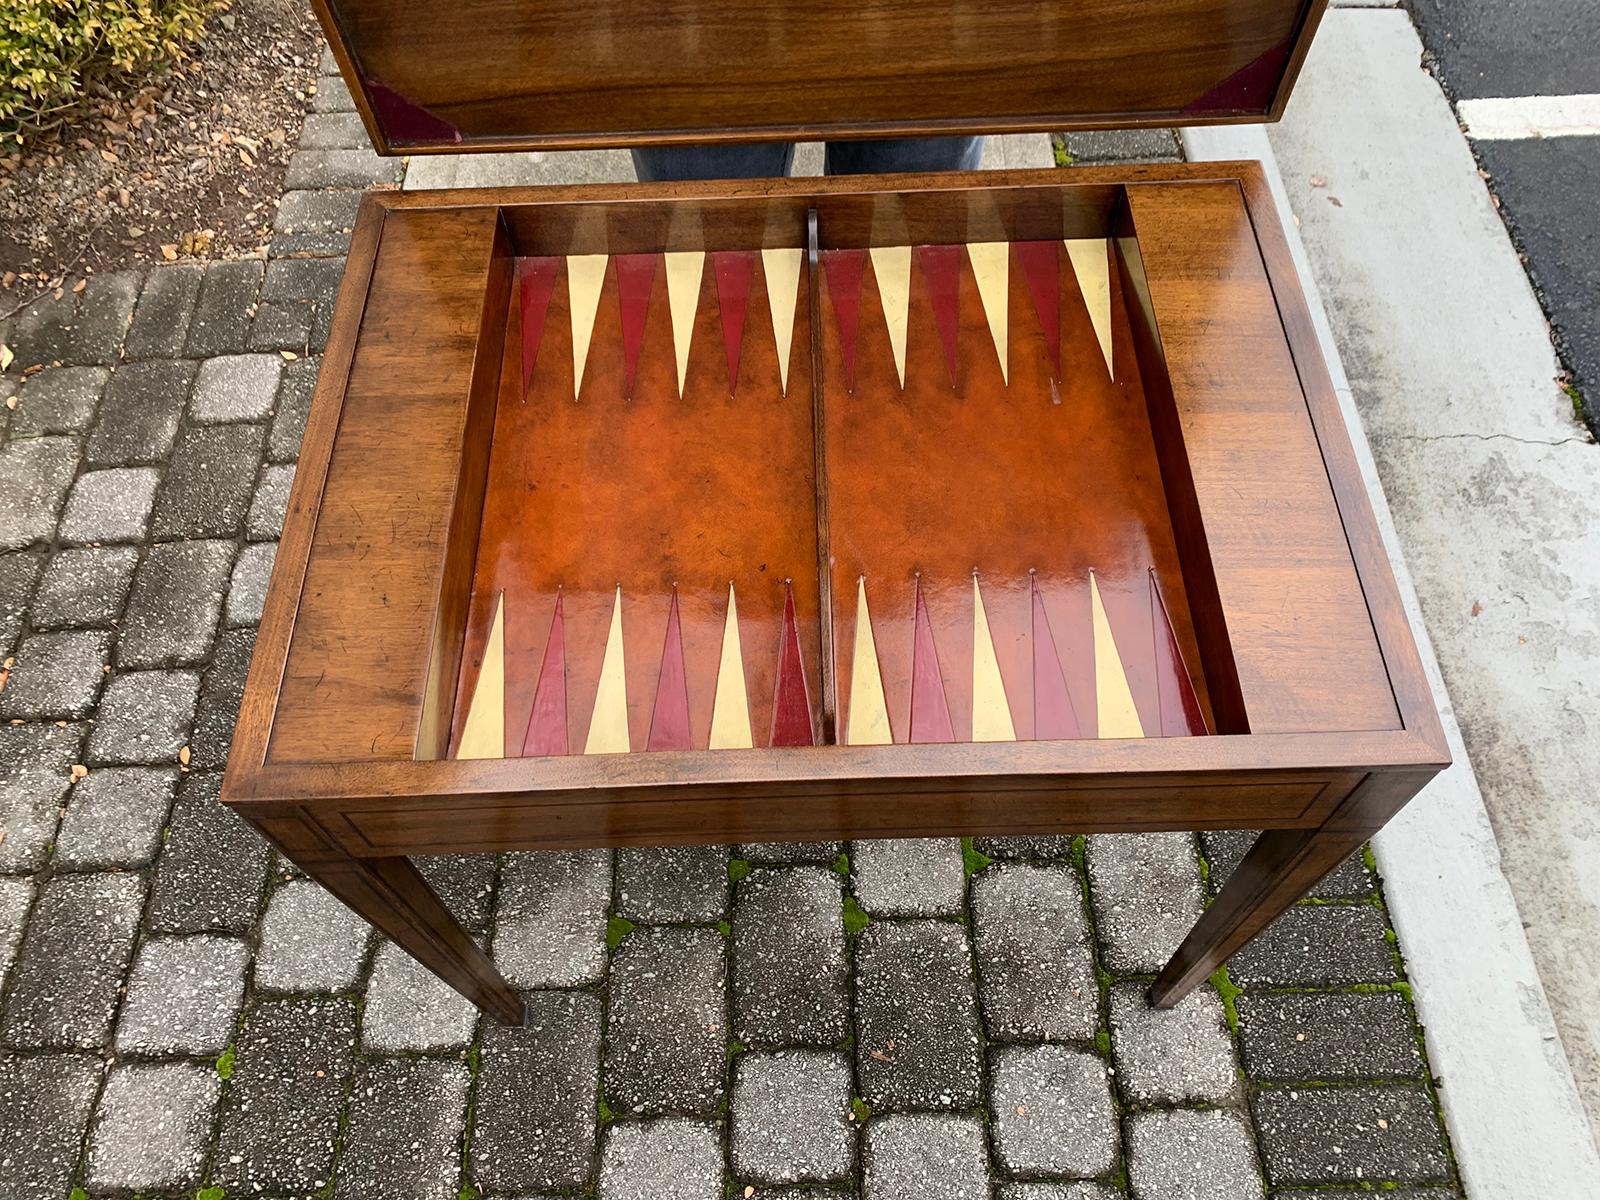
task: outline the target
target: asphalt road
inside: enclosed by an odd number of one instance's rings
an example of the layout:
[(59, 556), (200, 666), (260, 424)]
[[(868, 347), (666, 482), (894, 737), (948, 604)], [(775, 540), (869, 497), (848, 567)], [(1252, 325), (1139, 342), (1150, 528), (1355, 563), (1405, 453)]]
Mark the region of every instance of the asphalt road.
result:
[[(1559, 350), (1585, 403), (1588, 424), (1600, 434), (1600, 128), (1579, 136), (1474, 139), (1474, 145), (1551, 320)], [(1469, 114), (1476, 100), (1600, 95), (1600, 0), (1406, 0), (1435, 69), (1460, 113)]]

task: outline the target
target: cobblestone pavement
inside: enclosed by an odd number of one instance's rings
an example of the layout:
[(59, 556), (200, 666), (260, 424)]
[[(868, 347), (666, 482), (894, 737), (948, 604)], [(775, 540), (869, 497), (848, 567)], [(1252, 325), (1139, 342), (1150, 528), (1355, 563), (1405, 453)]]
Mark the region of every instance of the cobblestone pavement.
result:
[(280, 859), (215, 799), (359, 188), (397, 180), (400, 167), (367, 151), (343, 86), (325, 78), (292, 166), (268, 259), (98, 276), (83, 293), (33, 307), (0, 332), (18, 358), (0, 388), (0, 561), (0, 650), (13, 661), (0, 703), (0, 1197), (252, 1195), (356, 1198), (804, 1196), (1076, 1200), (1339, 1196), (1393, 1184), (1396, 1200), (1459, 1196), (1397, 944), (1370, 864), (1356, 858), (1176, 1011), (1151, 1011), (1142, 990), (1247, 845), (1244, 834), (906, 841), (526, 854), (426, 861), (422, 866), (528, 999), (527, 1028), (497, 1028)]

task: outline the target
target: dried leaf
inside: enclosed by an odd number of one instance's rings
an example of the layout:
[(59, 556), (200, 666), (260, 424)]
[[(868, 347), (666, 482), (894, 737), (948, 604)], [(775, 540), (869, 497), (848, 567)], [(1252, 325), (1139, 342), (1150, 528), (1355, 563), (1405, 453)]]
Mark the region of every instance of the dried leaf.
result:
[(178, 256), (178, 248), (176, 244), (162, 244), (160, 249), (164, 259), (168, 261), (175, 261)]
[(184, 765), (188, 765), (191, 760), (191, 750), (188, 745), (184, 745), (180, 749), (178, 753), (179, 762)]
[(83, 292), (87, 285), (87, 278), (81, 279), (73, 286), (72, 291), (75, 294)]
[[(8, 369), (14, 359), (14, 355), (9, 346), (0, 343), (0, 372)], [(9, 406), (14, 407), (14, 402)], [(16, 399), (13, 396), (12, 401)]]
[(1323, 188), (1327, 186), (1327, 182), (1325, 178), (1319, 175), (1312, 175), (1309, 180), (1310, 184), (1313, 188)]
[(89, 773), (89, 769), (84, 764), (73, 764), (70, 768), (70, 775), (73, 780), (80, 780), (86, 777)]

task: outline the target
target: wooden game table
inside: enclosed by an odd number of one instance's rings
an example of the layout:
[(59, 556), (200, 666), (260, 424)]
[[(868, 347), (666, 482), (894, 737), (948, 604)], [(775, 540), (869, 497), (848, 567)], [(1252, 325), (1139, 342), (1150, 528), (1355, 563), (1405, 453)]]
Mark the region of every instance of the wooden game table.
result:
[(1173, 1005), (1394, 815), (1450, 758), (1267, 186), (1256, 163), (1227, 163), (948, 175), (368, 194), (360, 208), (224, 783), (223, 798), (314, 878), (499, 1021), (520, 1022), (521, 999), (410, 864), (412, 856), (568, 847), (1236, 828), (1265, 830), (1150, 989), (1154, 1004)]

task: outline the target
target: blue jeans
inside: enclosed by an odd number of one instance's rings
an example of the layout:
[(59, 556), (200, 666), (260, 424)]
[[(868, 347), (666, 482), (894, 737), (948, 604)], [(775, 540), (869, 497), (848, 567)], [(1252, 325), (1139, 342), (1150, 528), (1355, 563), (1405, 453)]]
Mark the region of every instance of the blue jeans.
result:
[[(649, 147), (631, 150), (637, 179), (641, 182), (776, 177), (789, 175), (796, 150), (792, 142), (718, 145)], [(825, 156), (825, 174), (832, 175), (898, 172), (922, 172), (977, 169), (982, 158), (983, 136), (968, 137), (914, 138), (827, 142)]]

